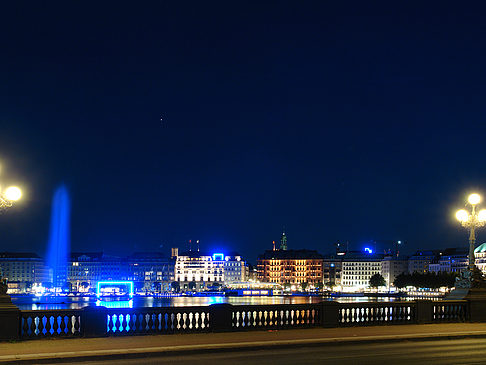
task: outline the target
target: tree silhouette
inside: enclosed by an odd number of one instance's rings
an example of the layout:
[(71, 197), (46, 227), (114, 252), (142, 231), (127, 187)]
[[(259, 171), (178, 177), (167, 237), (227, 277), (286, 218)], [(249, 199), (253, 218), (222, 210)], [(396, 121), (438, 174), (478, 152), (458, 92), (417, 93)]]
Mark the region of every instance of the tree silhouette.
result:
[(372, 276), (371, 277), (369, 281), (369, 286), (375, 288), (386, 285), (386, 282), (382, 275), (378, 273), (377, 273)]

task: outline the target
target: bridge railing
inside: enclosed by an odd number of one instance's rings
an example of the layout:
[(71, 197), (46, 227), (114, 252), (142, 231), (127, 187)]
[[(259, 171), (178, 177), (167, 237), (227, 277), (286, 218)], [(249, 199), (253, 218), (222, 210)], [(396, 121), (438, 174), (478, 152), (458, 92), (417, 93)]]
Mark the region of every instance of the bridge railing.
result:
[(209, 306), (174, 307), (109, 308), (92, 306), (74, 310), (24, 310), (10, 313), (17, 315), (18, 333), (3, 333), (0, 322), (0, 339), (31, 339), (57, 337), (74, 337), (79, 336), (92, 337), (155, 334), (167, 334), (193, 332), (244, 331), (248, 330), (323, 327), (365, 326), (376, 325), (452, 322), (479, 321), (471, 313), (471, 305), (467, 300), (451, 301), (434, 301), (418, 300), (415, 301), (342, 303), (334, 302), (325, 302), (310, 304), (244, 305), (217, 304)]
[(144, 308), (136, 308), (112, 309), (108, 310), (106, 314), (106, 334), (111, 335), (153, 334), (164, 334), (194, 332), (205, 332), (209, 331), (209, 307), (146, 307)]
[(407, 324), (414, 323), (416, 320), (415, 311), (416, 313), (416, 303), (409, 301), (402, 301), (398, 302), (380, 302), (376, 303), (372, 302), (368, 303), (342, 303), (339, 312), (338, 323), (343, 326), (374, 325), (395, 324)]
[(269, 329), (301, 328), (321, 326), (321, 319), (323, 307), (320, 303), (317, 304), (306, 304), (288, 305), (284, 304), (278, 305), (262, 305), (252, 306), (244, 305), (232, 306), (231, 326), (232, 330)]
[(20, 338), (38, 338), (61, 337), (70, 337), (81, 336), (81, 319), (82, 311), (78, 310), (59, 309), (57, 310), (26, 310), (20, 311)]

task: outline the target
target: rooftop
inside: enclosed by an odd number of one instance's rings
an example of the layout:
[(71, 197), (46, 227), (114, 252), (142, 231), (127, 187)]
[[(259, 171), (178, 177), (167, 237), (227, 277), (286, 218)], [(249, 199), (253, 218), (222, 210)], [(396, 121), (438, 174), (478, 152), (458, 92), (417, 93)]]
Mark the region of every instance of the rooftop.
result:
[(258, 259), (321, 259), (324, 257), (315, 250), (309, 250), (303, 249), (301, 250), (266, 250), (263, 254), (258, 257)]

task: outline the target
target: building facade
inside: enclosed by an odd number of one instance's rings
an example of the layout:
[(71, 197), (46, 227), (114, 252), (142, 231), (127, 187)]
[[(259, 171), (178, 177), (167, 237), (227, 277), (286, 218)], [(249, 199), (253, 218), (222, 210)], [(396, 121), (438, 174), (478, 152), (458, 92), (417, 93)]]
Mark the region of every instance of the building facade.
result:
[(174, 264), (175, 260), (165, 257), (162, 253), (156, 252), (145, 252), (143, 253), (136, 253), (128, 257), (127, 260), (128, 280), (133, 281), (134, 285), (135, 291), (141, 291), (157, 293), (163, 292), (171, 290), (171, 284), (174, 280)]
[(342, 287), (344, 291), (353, 291), (362, 290), (369, 287), (369, 281), (372, 276), (376, 274), (381, 274), (381, 265), (384, 255), (380, 254), (376, 254), (368, 252), (348, 251), (343, 255), (342, 268)]
[(294, 286), (296, 287), (309, 285), (313, 287), (321, 286), (323, 282), (323, 273), (322, 269), (323, 261), (323, 256), (312, 250), (267, 250), (257, 258), (257, 276), (259, 281), (264, 282), (277, 283), (286, 286)]
[(417, 251), (416, 253), (409, 257), (408, 264), (408, 272), (411, 274), (415, 272), (420, 273), (425, 273), (429, 270), (429, 265), (435, 261), (439, 255), (440, 251), (434, 250), (427, 251)]
[(222, 286), (224, 282), (224, 273), (225, 255), (221, 253), (217, 253), (211, 254), (198, 251), (187, 251), (178, 254), (175, 259), (174, 277), (181, 290), (201, 290), (216, 286)]
[(244, 282), (248, 280), (249, 276), (249, 268), (247, 262), (243, 261), (240, 255), (226, 255), (223, 266), (224, 270), (224, 285), (227, 285), (239, 282)]
[(106, 255), (101, 252), (88, 252), (84, 253), (72, 253), (67, 266), (67, 280), (70, 284), (72, 292), (93, 291), (98, 281), (119, 280), (127, 280), (128, 274), (128, 268), (127, 261), (119, 257), (115, 256)]
[(34, 285), (43, 285), (45, 286), (52, 281), (52, 275), (49, 270), (45, 265), (42, 259), (36, 253), (22, 253), (0, 252), (0, 277), (7, 279), (9, 287), (18, 291), (29, 290)]
[(403, 257), (389, 255), (384, 257), (381, 263), (381, 274), (385, 280), (388, 288), (392, 286), (397, 276), (403, 273), (408, 273), (408, 259)]
[(333, 255), (325, 255), (323, 258), (323, 283), (325, 287), (331, 290), (338, 290), (341, 286), (342, 264), (342, 255), (337, 254)]

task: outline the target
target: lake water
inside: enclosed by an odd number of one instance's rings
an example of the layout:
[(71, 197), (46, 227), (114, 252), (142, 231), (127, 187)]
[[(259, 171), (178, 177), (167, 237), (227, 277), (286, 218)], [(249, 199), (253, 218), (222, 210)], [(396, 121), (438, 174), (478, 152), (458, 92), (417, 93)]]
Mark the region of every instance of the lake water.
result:
[(176, 307), (191, 306), (206, 306), (219, 303), (227, 303), (235, 305), (287, 304), (296, 304), (317, 303), (326, 300), (335, 300), (341, 302), (367, 302), (372, 301), (377, 302), (397, 300), (391, 297), (339, 297), (335, 298), (314, 296), (283, 296), (261, 297), (225, 297), (221, 296), (175, 297), (168, 298), (164, 297), (134, 297), (131, 301), (126, 300), (110, 299), (102, 301), (98, 301), (93, 297), (46, 297), (12, 296), (12, 302), (22, 310), (74, 309), (78, 309), (90, 305), (101, 305), (110, 308), (139, 307), (167, 307), (172, 306)]

